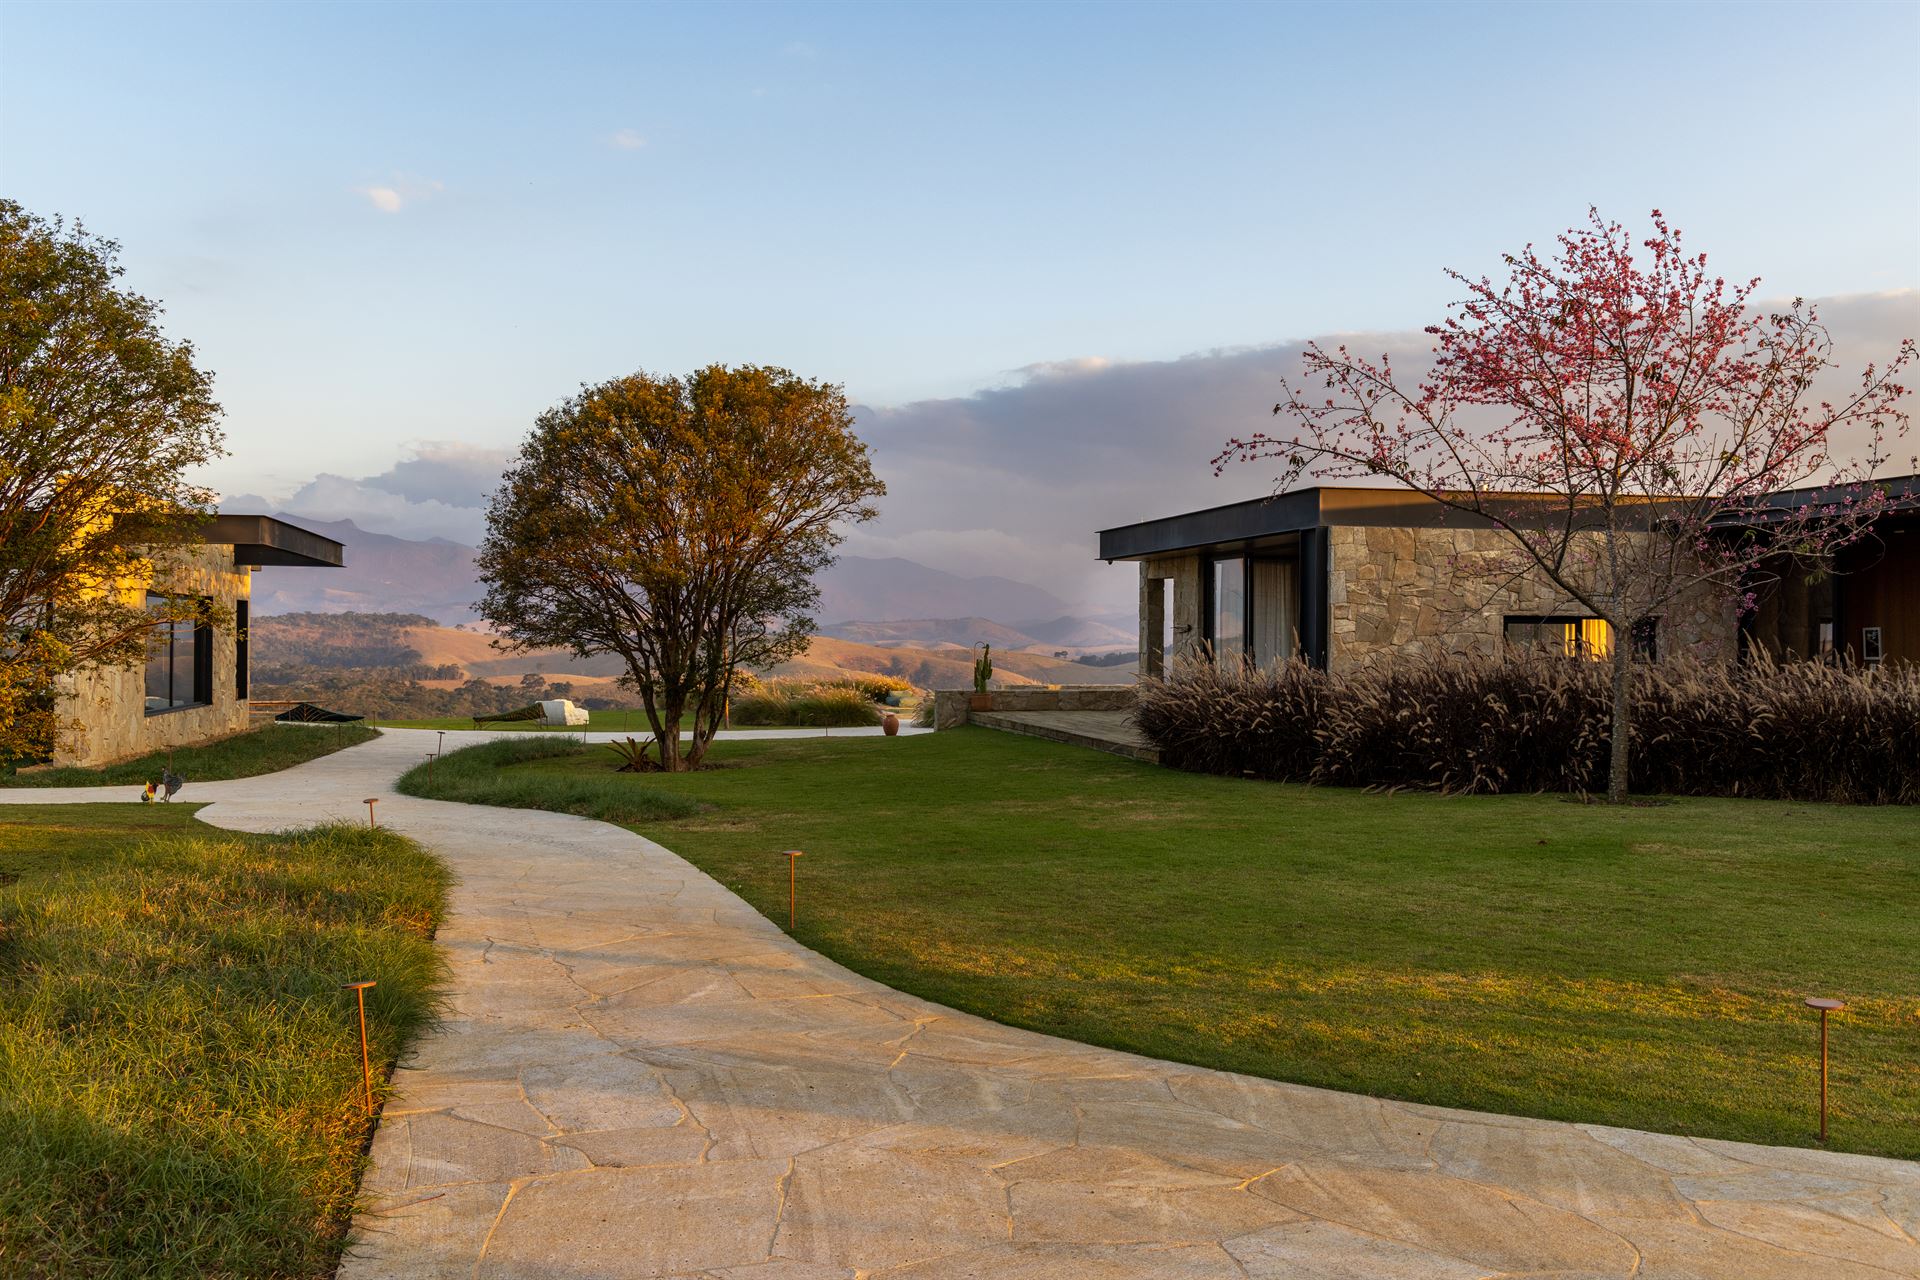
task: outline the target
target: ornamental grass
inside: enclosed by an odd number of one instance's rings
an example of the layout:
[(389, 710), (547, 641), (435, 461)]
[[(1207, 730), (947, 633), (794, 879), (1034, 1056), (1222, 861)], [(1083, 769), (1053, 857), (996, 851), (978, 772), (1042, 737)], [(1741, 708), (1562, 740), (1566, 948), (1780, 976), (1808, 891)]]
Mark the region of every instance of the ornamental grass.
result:
[[(1343, 786), (1426, 789), (1471, 794), (1603, 791), (1610, 747), (1611, 670), (1606, 664), (1548, 655), (1514, 653), (1495, 657), (1464, 655), (1409, 656), (1334, 676), (1297, 661), (1261, 669), (1185, 661), (1165, 680), (1142, 680), (1137, 721), (1166, 764), (1186, 770)], [(1865, 804), (1910, 804), (1920, 800), (1920, 669), (1765, 660), (1731, 665), (1676, 658), (1636, 666), (1632, 672), (1631, 789), (1648, 794), (1705, 795)]]

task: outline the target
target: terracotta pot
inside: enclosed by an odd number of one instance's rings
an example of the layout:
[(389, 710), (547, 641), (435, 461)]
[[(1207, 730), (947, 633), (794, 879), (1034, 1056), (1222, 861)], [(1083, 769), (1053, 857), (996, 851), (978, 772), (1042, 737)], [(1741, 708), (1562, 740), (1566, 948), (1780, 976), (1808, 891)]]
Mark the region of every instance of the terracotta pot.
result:
[(992, 699), (990, 693), (974, 693), (970, 695), (969, 709), (973, 711), (992, 711)]
[(884, 736), (897, 736), (900, 726), (899, 716), (889, 711), (883, 718), (882, 725)]

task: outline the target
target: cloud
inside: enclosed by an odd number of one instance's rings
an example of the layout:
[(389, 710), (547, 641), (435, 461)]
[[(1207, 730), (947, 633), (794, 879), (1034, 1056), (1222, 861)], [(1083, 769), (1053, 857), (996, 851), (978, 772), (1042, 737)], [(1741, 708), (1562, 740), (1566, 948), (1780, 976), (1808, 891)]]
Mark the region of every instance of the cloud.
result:
[(349, 519), (364, 529), (413, 539), (440, 538), (474, 546), (484, 533), (484, 507), (508, 460), (507, 450), (488, 449), (457, 442), (421, 442), (386, 472), (358, 479), (325, 472), (276, 499), (248, 493), (222, 499), (223, 511), (279, 511), (320, 520)]
[(629, 128), (623, 128), (612, 133), (608, 139), (609, 145), (619, 150), (637, 150), (648, 146), (648, 139), (637, 131)]
[(362, 186), (352, 189), (358, 194), (362, 195), (379, 211), (389, 214), (396, 214), (406, 207), (441, 193), (444, 189), (443, 182), (409, 177), (397, 177), (388, 183)]
[[(858, 410), (859, 428), (889, 489), (878, 519), (857, 531), (846, 547), (861, 554), (897, 554), (955, 573), (1001, 575), (1035, 583), (1095, 609), (1131, 609), (1137, 571), (1131, 565), (1104, 566), (1095, 559), (1097, 530), (1261, 496), (1271, 491), (1274, 469), (1251, 463), (1214, 477), (1209, 463), (1228, 438), (1274, 428), (1271, 411), (1283, 377), (1296, 372), (1304, 342), (1289, 342), (1148, 362), (1066, 359), (1027, 365), (1013, 384), (954, 398)], [(1835, 339), (1836, 393), (1869, 361), (1884, 362), (1908, 333), (1920, 333), (1920, 290), (1824, 299), (1819, 308)], [(1401, 374), (1417, 378), (1428, 362), (1432, 339), (1417, 330), (1327, 336), (1367, 355), (1388, 354)], [(1919, 435), (1894, 445), (1891, 472), (1905, 471)], [(1861, 441), (1836, 438), (1836, 452), (1855, 451)]]
[[(1094, 612), (1131, 610), (1138, 573), (1132, 565), (1104, 566), (1095, 559), (1097, 530), (1270, 493), (1273, 469), (1249, 464), (1215, 477), (1209, 464), (1227, 438), (1273, 428), (1270, 412), (1282, 378), (1296, 371), (1304, 342), (1202, 352), (1174, 360), (1133, 362), (1086, 358), (1040, 362), (1015, 372), (1015, 382), (967, 396), (856, 410), (858, 428), (889, 491), (877, 520), (850, 531), (843, 551), (865, 556), (899, 556), (964, 576), (997, 575), (1033, 583)], [(349, 517), (368, 529), (411, 537), (441, 536), (472, 545), (481, 535), (485, 497), (495, 486), (508, 452), (453, 442), (418, 443), (386, 472), (359, 479), (323, 474), (277, 503), (249, 498), (250, 505), (326, 518)], [(1869, 361), (1885, 362), (1906, 335), (1920, 332), (1920, 290), (1823, 299), (1820, 313), (1835, 337), (1836, 393)], [(1402, 373), (1417, 377), (1428, 359), (1431, 339), (1416, 330), (1329, 336), (1367, 355), (1389, 354)], [(1889, 472), (1905, 471), (1918, 436), (1897, 442)]]

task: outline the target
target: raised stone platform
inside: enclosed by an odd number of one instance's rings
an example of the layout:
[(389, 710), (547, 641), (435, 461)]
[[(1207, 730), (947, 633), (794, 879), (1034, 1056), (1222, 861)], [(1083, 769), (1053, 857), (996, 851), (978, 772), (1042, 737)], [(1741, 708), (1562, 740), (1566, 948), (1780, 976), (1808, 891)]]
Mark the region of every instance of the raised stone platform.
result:
[(1128, 711), (1102, 710), (1064, 711), (973, 712), (968, 719), (975, 725), (1091, 748), (1155, 764), (1159, 762), (1159, 750), (1139, 731)]

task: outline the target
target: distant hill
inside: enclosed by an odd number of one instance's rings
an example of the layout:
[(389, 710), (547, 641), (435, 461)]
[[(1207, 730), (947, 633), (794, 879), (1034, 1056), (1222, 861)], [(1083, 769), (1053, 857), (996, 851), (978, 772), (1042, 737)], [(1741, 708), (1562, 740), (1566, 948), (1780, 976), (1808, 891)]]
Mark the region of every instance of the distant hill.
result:
[(1016, 619), (1050, 617), (1067, 612), (1068, 605), (1052, 593), (1026, 583), (995, 576), (963, 577), (900, 558), (878, 559), (843, 555), (818, 578), (822, 599), (816, 616), (823, 625), (865, 620), (944, 618)]
[[(294, 685), (319, 678), (317, 673), (381, 673), (431, 690), (452, 691), (477, 680), (517, 688), (530, 676), (572, 686), (568, 696), (603, 698), (626, 705), (633, 697), (615, 683), (624, 668), (619, 659), (604, 655), (582, 661), (556, 649), (506, 654), (492, 647), (491, 634), (482, 629), (443, 626), (420, 614), (308, 613), (256, 619), (252, 626), (252, 654), (257, 671), (276, 670), (281, 683)], [(828, 680), (855, 674), (894, 674), (924, 688), (965, 688), (971, 684), (972, 655), (966, 647), (880, 646), (818, 635), (803, 655), (760, 674)], [(1043, 654), (995, 647), (996, 684), (1130, 684), (1135, 677), (1130, 659), (1114, 666), (1091, 666)]]
[[(343, 569), (263, 568), (255, 577), (253, 595), (255, 614), (318, 612), (417, 613), (449, 625), (476, 621), (471, 606), (485, 594), (474, 573), (475, 548), (443, 539), (414, 540), (362, 530), (350, 520), (327, 521), (283, 513), (279, 518), (344, 543), (346, 564)], [(1051, 618), (1068, 612), (1066, 602), (1041, 588), (999, 576), (964, 577), (902, 559), (843, 556), (818, 577), (822, 601), (815, 615), (822, 623), (942, 617)]]
[(475, 619), (470, 606), (484, 594), (474, 574), (474, 549), (445, 539), (413, 540), (362, 530), (350, 520), (323, 521), (283, 514), (279, 518), (344, 544), (346, 565), (339, 569), (265, 567), (253, 576), (252, 601), (255, 615), (319, 612), (415, 613), (449, 625)]

